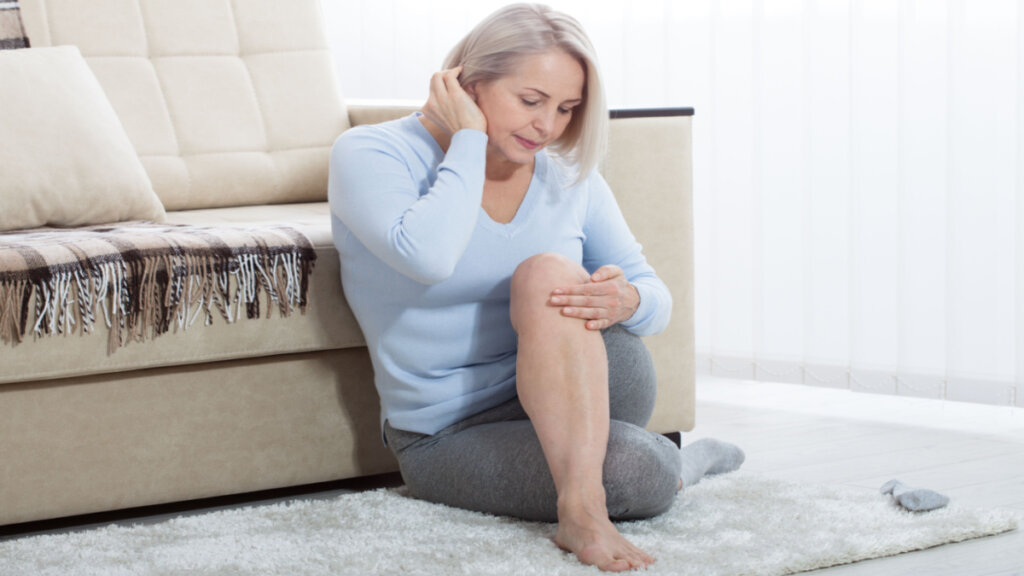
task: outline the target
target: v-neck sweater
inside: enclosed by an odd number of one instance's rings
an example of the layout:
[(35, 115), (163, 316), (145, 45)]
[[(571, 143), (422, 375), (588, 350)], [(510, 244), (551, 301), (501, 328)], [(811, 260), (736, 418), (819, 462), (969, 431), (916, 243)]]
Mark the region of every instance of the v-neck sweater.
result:
[(596, 171), (577, 184), (575, 170), (542, 150), (537, 153), (531, 183), (513, 219), (507, 223), (494, 222), (481, 206), (485, 177), (487, 134), (477, 130), (456, 131), (446, 154), (415, 115), (377, 125), (355, 127), (343, 133), (332, 147), (329, 184), (333, 239), (339, 253), (343, 291), (365, 337), (381, 402), (382, 420), (399, 429), (428, 435), (514, 397), (517, 339), (509, 317), (511, 277), (519, 263), (543, 251), (562, 254), (591, 272), (605, 264), (617, 264), (640, 293), (640, 306), (622, 326), (639, 335), (658, 333), (668, 322), (672, 304), (670, 293), (643, 256), (642, 249), (631, 233), (605, 180)]

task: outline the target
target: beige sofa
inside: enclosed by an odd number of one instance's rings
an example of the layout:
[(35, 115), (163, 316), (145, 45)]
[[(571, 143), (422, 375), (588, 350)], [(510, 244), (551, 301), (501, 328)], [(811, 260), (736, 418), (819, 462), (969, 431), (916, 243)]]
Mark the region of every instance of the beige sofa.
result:
[[(102, 0), (21, 0), (21, 12), (32, 47), (77, 45), (112, 106), (170, 223), (218, 227), (287, 224), (306, 234), (317, 254), (305, 313), (195, 325), (111, 350), (104, 327), (87, 334), (28, 336), (19, 344), (0, 343), (0, 525), (322, 482), (395, 471), (397, 466), (380, 441), (377, 398), (364, 341), (340, 290), (338, 256), (331, 242), (326, 191), (329, 149), (336, 136), (352, 125), (382, 121), (411, 112), (399, 107), (345, 106), (336, 83), (318, 1), (228, 0)], [(650, 429), (667, 434), (693, 427), (693, 351), (690, 115), (684, 109), (661, 115), (621, 112), (612, 122), (611, 153), (603, 169), (650, 260), (674, 293), (675, 313), (668, 330), (649, 340), (660, 378), (659, 400)]]

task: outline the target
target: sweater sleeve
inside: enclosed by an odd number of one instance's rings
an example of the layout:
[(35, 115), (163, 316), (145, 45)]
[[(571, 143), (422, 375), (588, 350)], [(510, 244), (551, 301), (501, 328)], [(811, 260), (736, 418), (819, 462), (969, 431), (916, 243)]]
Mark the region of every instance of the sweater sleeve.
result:
[(621, 267), (627, 278), (637, 289), (640, 296), (640, 304), (631, 318), (621, 323), (623, 327), (637, 335), (645, 336), (661, 332), (668, 324), (672, 309), (672, 297), (667, 287), (647, 262), (640, 245), (631, 232), (609, 187), (603, 178), (596, 172), (587, 180), (589, 199), (584, 227), (583, 266), (592, 273), (603, 265), (613, 264)]
[(447, 279), (453, 272), (473, 233), (479, 213), (484, 183), (487, 134), (476, 130), (461, 130), (455, 134), (445, 158), (437, 168), (436, 180), (426, 193), (421, 194), (421, 184), (415, 181), (410, 165), (412, 150), (405, 150), (381, 130), (351, 129), (338, 138), (331, 151), (329, 186), (329, 198), (332, 212), (369, 251), (398, 272), (424, 284), (435, 284)]

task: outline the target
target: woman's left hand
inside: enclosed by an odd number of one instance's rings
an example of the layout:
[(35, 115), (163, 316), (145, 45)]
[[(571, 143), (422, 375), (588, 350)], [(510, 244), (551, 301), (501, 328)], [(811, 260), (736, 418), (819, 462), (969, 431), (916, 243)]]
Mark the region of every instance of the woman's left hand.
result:
[(555, 289), (549, 299), (549, 304), (561, 308), (561, 313), (565, 316), (583, 319), (588, 330), (600, 330), (629, 319), (639, 306), (640, 297), (636, 287), (629, 283), (622, 269), (614, 265), (606, 265), (595, 271), (590, 277), (588, 282), (578, 285), (562, 287)]

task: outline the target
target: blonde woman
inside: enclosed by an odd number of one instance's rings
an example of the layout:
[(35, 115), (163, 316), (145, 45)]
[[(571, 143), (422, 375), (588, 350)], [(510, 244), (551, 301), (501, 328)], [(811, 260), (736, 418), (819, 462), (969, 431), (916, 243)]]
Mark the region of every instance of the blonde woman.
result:
[(519, 4), (505, 7), (483, 21), (451, 51), (444, 68), (430, 79), (430, 98), (419, 113), (391, 122), (347, 131), (332, 150), (330, 188), (334, 240), (340, 253), (344, 291), (366, 337), (381, 399), (383, 437), (397, 458), (406, 484), (415, 497), (468, 509), (558, 523), (555, 542), (584, 562), (612, 572), (646, 567), (655, 559), (620, 536), (612, 521), (656, 516), (671, 506), (678, 490), (708, 474), (736, 469), (743, 459), (741, 450), (710, 439), (679, 449), (669, 440), (644, 429), (653, 408), (656, 385), (650, 358), (639, 337), (663, 330), (671, 313), (671, 297), (630, 232), (605, 181), (595, 170), (605, 150), (608, 113), (592, 44), (573, 18), (540, 5)]

